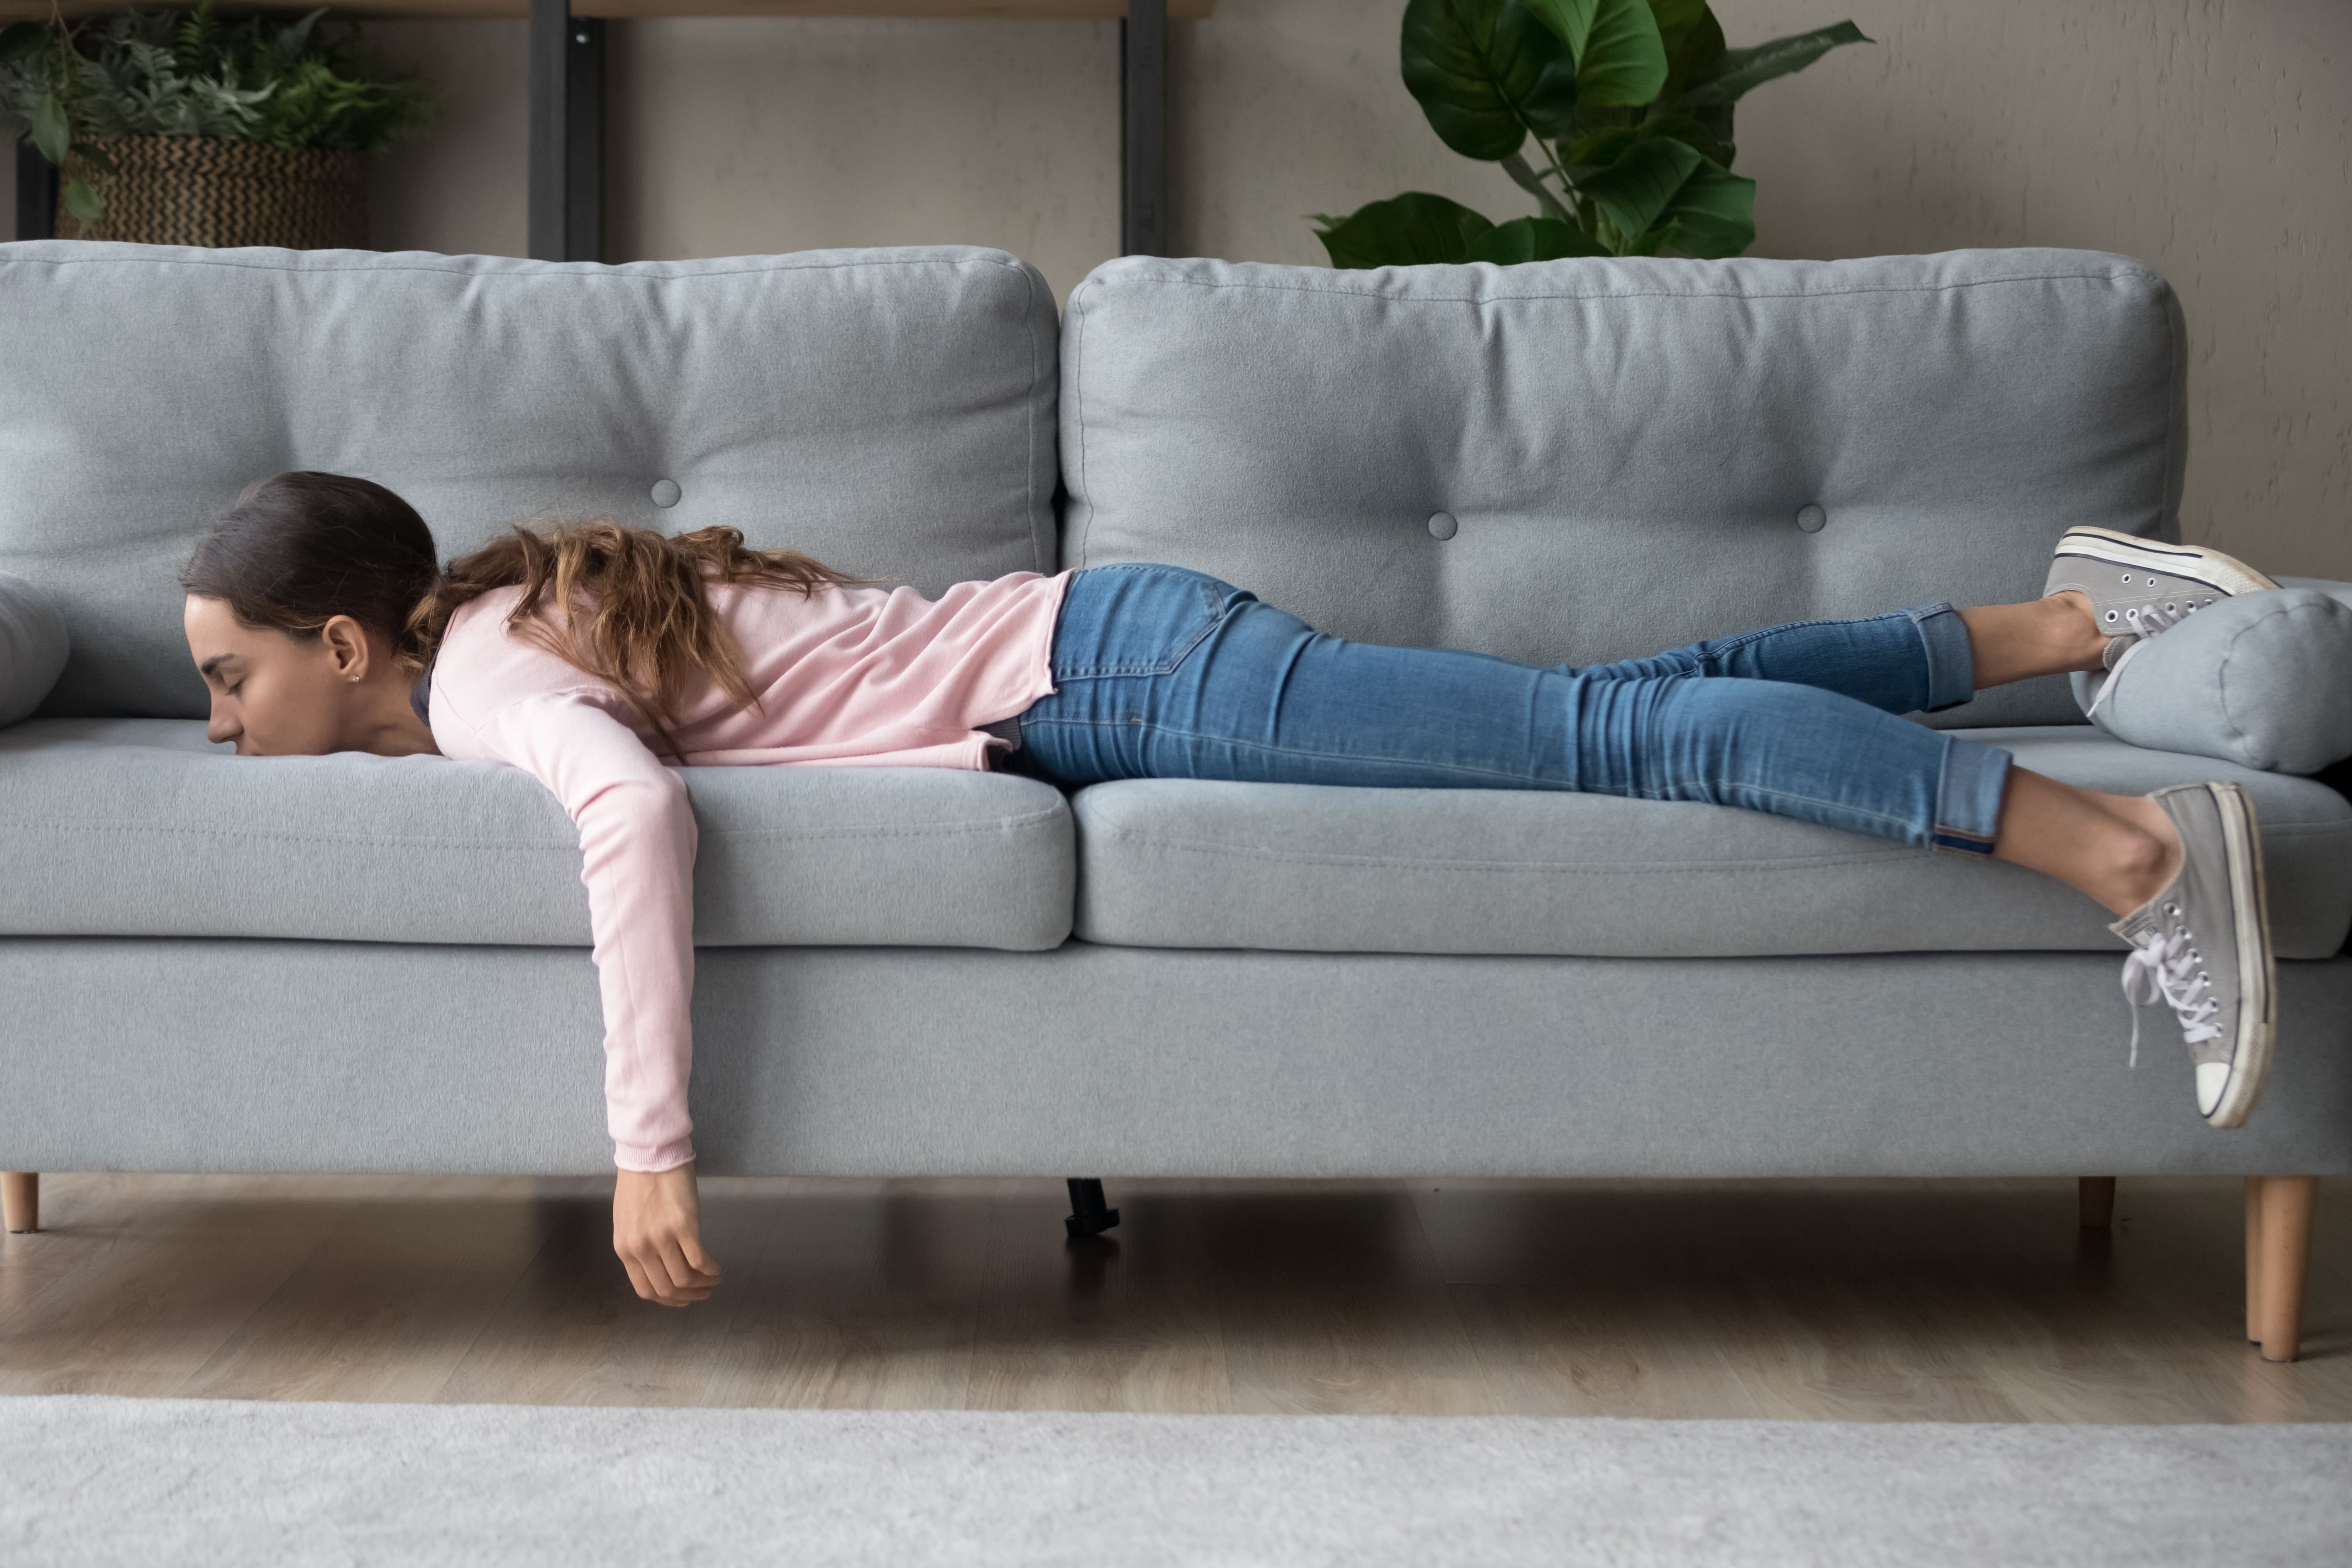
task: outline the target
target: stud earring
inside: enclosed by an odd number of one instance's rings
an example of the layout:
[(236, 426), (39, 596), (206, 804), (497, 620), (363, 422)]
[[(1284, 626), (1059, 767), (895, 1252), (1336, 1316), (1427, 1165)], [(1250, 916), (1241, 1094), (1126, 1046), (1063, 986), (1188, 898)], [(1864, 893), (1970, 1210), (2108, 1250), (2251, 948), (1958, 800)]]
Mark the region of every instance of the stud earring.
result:
[(355, 674), (349, 678), (352, 683), (358, 683), (362, 678), (360, 675)]

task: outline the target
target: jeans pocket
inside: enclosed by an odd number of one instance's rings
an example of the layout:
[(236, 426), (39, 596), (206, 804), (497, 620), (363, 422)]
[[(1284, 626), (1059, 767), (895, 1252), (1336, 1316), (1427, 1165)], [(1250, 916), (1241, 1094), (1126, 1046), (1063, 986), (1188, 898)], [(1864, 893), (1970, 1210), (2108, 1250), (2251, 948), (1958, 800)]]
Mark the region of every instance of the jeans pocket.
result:
[(1072, 581), (1055, 637), (1054, 668), (1055, 682), (1120, 676), (1160, 676), (1174, 672), (1236, 605), (1255, 597), (1215, 578), (1181, 568), (1125, 563), (1086, 569)]

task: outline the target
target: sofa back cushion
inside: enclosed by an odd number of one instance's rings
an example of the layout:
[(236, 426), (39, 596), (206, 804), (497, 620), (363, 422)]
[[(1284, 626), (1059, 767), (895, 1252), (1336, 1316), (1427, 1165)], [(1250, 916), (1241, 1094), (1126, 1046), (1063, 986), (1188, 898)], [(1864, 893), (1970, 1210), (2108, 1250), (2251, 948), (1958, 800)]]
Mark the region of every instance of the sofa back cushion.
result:
[[(1538, 664), (1602, 662), (1782, 620), (1853, 616), (1937, 599), (1976, 605), (2038, 595), (2055, 538), (2075, 523), (2176, 539), (2184, 426), (2183, 332), (2165, 280), (2127, 258), (2076, 251), (2005, 249), (1835, 262), (1599, 260), (1363, 271), (1130, 258), (1098, 268), (1071, 296), (1063, 337), (1064, 565), (1150, 559), (1213, 573), (1349, 638), (1473, 649)], [(2081, 721), (2065, 681), (2052, 677), (1936, 715), (1943, 726)]]
[(451, 556), (520, 521), (600, 516), (673, 532), (731, 524), (757, 546), (801, 548), (847, 572), (925, 587), (1052, 565), (1057, 322), (1051, 293), (1035, 272), (1004, 252), (964, 247), (850, 251), (611, 267), (442, 255), (194, 249), (47, 241), (0, 247), (0, 568), (39, 587), (66, 615), (72, 656), (42, 712), (72, 716), (202, 717), (207, 700), (185, 650), (176, 576), (198, 534), (248, 481), (293, 468), (354, 473), (385, 484), (415, 502)]

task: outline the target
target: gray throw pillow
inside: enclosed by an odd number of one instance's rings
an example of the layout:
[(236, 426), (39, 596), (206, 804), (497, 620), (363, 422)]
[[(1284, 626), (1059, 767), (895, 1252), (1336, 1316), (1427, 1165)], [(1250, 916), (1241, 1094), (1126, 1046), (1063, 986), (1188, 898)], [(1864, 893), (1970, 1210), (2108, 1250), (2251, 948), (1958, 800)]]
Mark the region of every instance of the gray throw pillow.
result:
[(2280, 591), (2246, 594), (2205, 608), (2137, 648), (2115, 676), (2074, 676), (2076, 698), (2097, 726), (2136, 746), (2210, 756), (2263, 771), (2310, 775), (2352, 755), (2352, 584), (2284, 578)]
[(68, 657), (68, 635), (62, 616), (31, 584), (12, 575), (0, 574), (0, 726), (12, 723), (32, 712), (55, 685)]

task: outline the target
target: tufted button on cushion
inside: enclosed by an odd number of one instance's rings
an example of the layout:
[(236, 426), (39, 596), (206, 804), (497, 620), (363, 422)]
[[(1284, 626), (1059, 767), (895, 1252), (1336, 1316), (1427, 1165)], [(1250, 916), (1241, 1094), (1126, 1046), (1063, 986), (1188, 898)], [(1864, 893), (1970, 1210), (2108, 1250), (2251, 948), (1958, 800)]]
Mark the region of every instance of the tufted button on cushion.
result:
[(1453, 539), (1458, 531), (1458, 521), (1451, 512), (1438, 511), (1431, 516), (1427, 523), (1428, 531), (1435, 540), (1445, 541)]
[(1812, 533), (1821, 531), (1826, 524), (1826, 511), (1817, 504), (1807, 504), (1796, 513), (1796, 524), (1804, 532)]
[(682, 490), (676, 481), (668, 479), (661, 479), (651, 487), (650, 499), (655, 506), (665, 509), (675, 507), (681, 499)]

